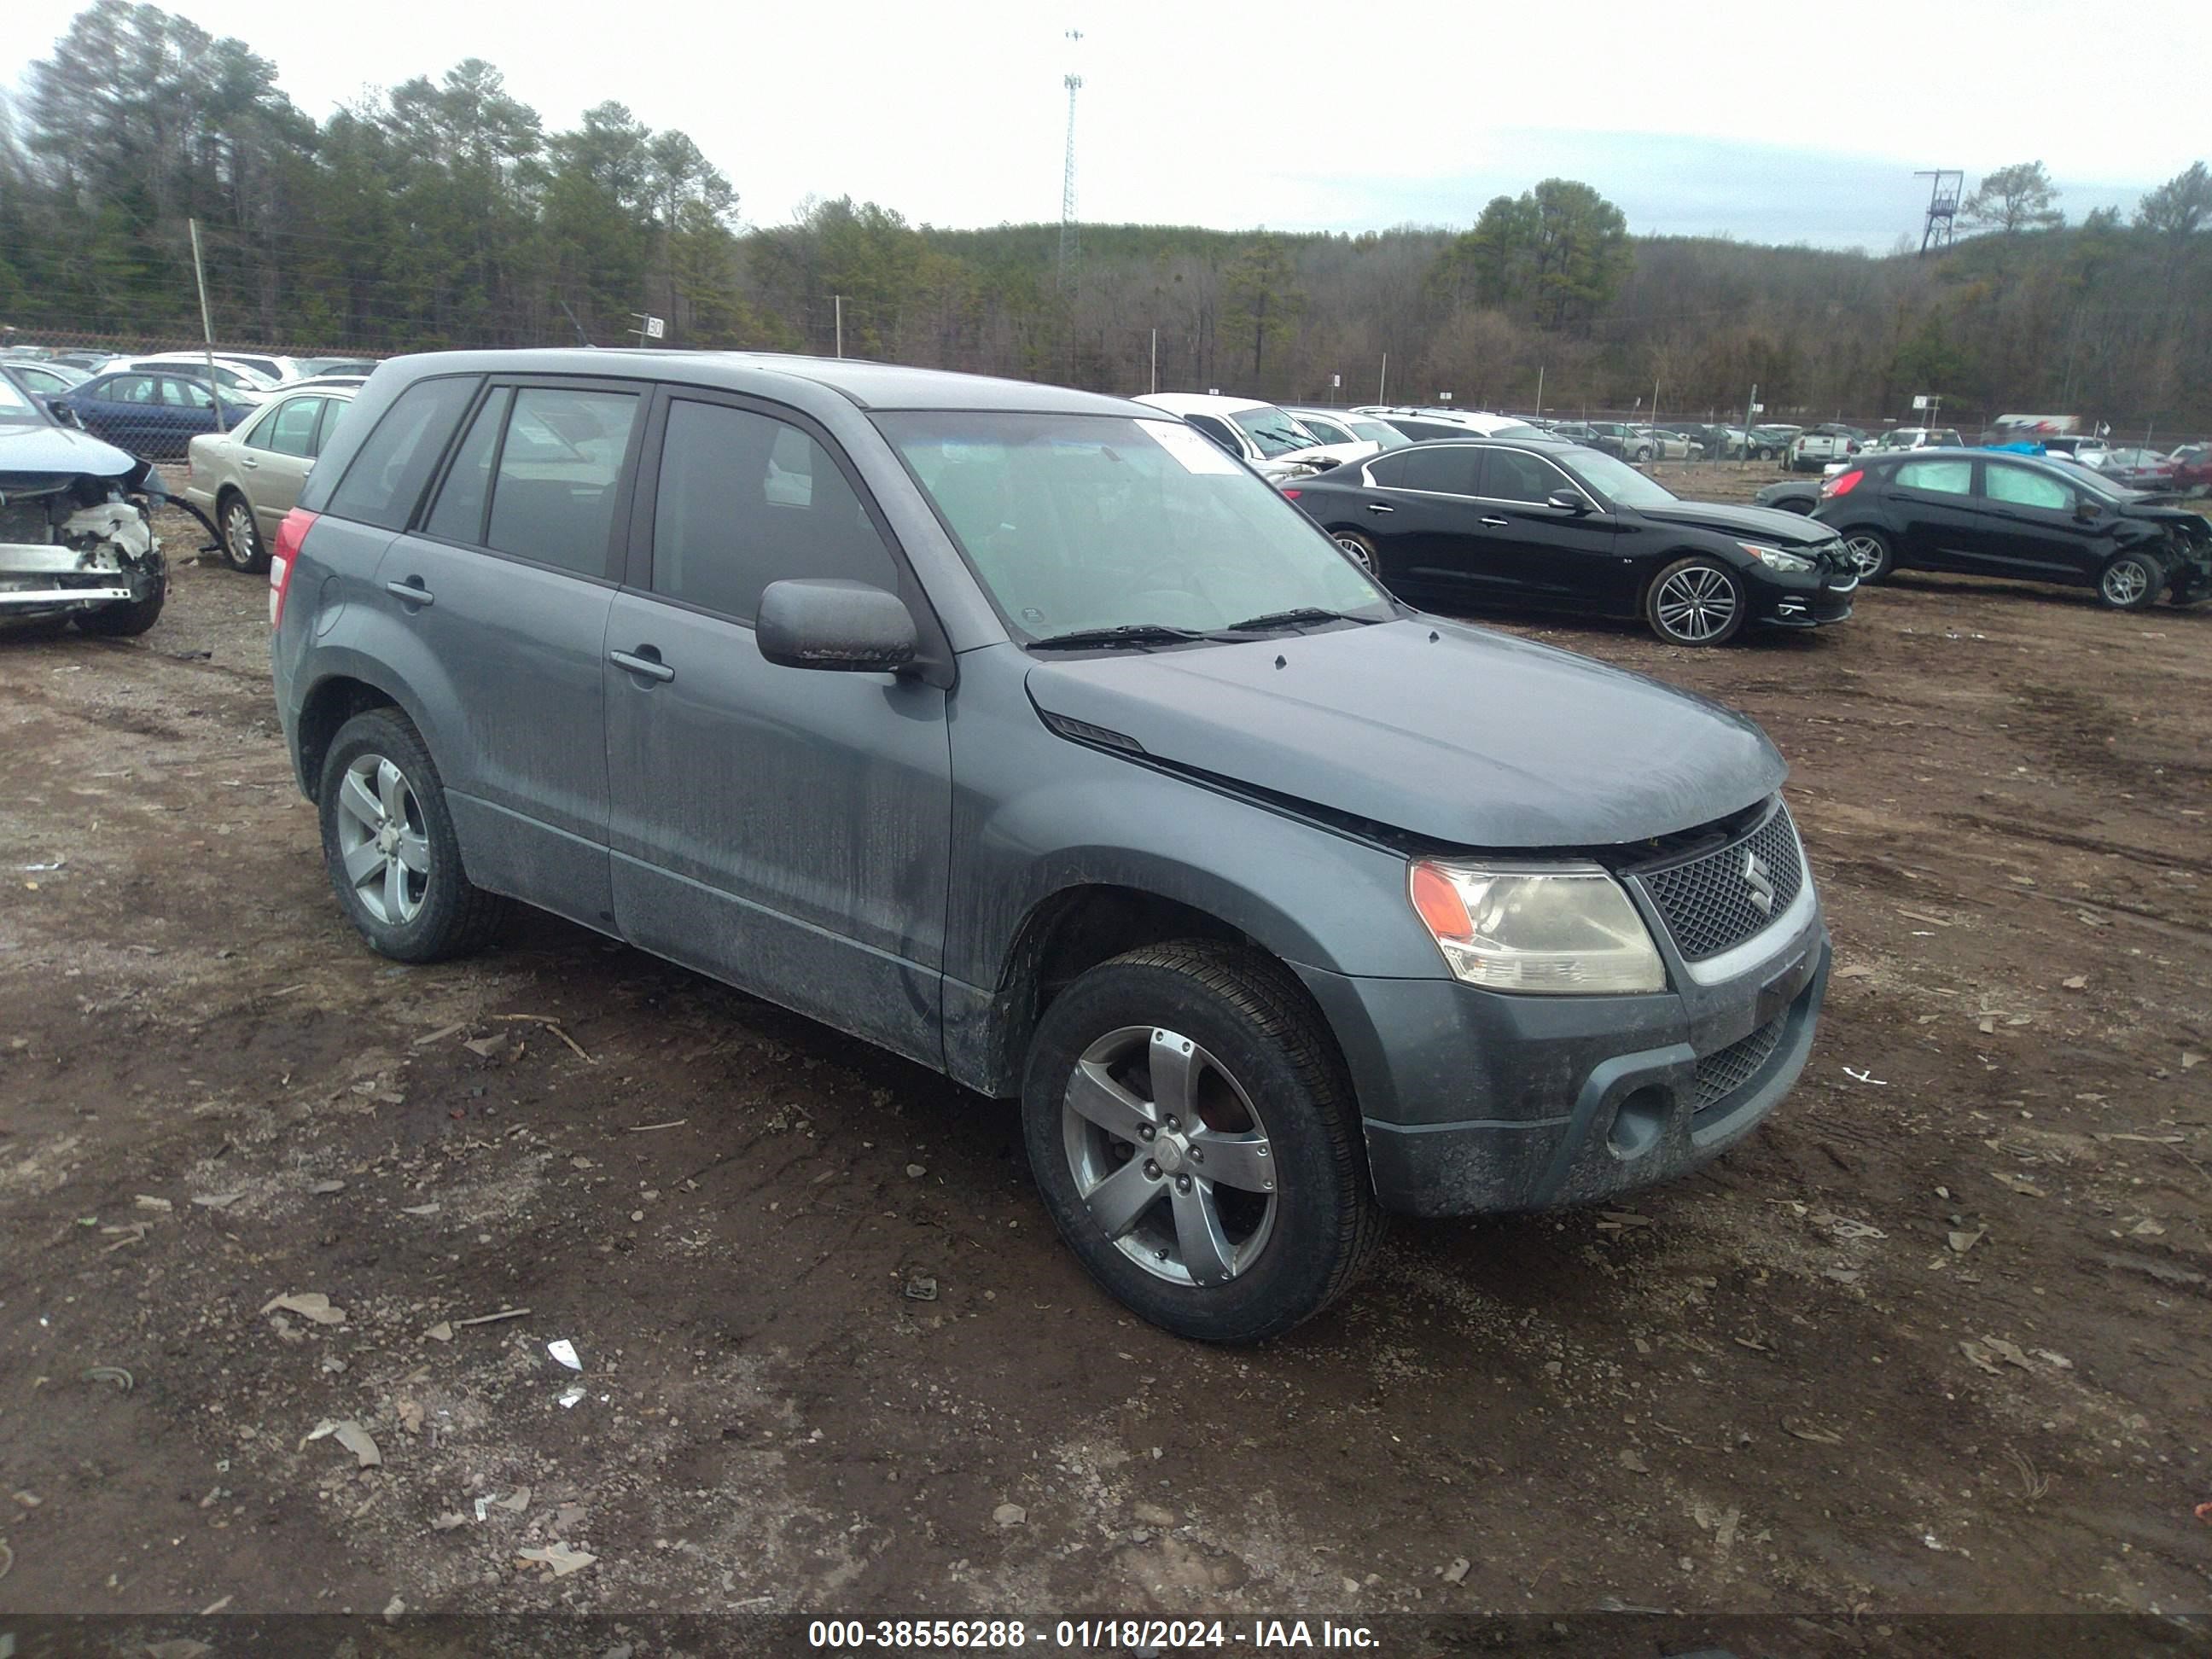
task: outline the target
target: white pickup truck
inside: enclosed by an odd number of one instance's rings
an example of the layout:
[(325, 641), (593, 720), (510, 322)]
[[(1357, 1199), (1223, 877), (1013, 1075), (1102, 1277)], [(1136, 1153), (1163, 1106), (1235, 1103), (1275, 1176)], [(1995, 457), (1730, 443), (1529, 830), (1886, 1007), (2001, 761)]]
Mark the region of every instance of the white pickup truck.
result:
[(1786, 458), (1791, 471), (1808, 471), (1820, 469), (1827, 464), (1842, 460), (1855, 453), (1866, 435), (1856, 428), (1830, 423), (1802, 431), (1791, 443)]

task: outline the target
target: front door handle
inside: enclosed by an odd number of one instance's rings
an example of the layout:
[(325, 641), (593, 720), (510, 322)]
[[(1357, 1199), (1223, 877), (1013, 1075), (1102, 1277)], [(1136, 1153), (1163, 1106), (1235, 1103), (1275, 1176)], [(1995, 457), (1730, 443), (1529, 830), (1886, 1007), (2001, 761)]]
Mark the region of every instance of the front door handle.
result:
[(416, 608), (427, 608), (434, 603), (434, 594), (423, 585), (421, 577), (416, 576), (403, 581), (395, 580), (386, 583), (387, 592), (407, 605)]
[(1395, 507), (1387, 504), (1377, 502), (1368, 502), (1365, 507), (1371, 513), (1388, 514), (1395, 512)]
[(1480, 519), (1479, 522), (1484, 526), (1493, 527), (1508, 527), (1509, 520), (1504, 518), (1486, 516)]
[(672, 682), (676, 676), (675, 668), (660, 660), (656, 649), (650, 646), (641, 646), (635, 653), (617, 650), (609, 652), (609, 659), (629, 672), (660, 683)]

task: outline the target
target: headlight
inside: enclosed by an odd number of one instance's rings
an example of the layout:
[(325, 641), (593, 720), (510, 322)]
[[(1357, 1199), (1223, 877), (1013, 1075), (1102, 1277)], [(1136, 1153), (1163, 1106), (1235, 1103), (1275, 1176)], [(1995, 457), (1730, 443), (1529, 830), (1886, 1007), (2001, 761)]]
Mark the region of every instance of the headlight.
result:
[(1775, 548), (1746, 542), (1739, 542), (1738, 546), (1772, 569), (1792, 572), (1805, 572), (1815, 568), (1814, 561), (1800, 555)]
[(1410, 866), (1410, 899), (1456, 977), (1470, 983), (1506, 992), (1589, 994), (1658, 992), (1665, 988), (1665, 971), (1648, 930), (1626, 893), (1607, 872), (1593, 865), (1562, 865), (1538, 870), (1421, 860)]

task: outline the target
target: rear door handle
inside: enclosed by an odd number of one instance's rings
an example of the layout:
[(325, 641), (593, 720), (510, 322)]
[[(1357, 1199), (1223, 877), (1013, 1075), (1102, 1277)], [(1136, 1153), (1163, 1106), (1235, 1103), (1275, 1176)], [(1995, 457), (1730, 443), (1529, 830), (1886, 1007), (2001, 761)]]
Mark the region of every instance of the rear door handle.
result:
[(628, 672), (659, 683), (672, 682), (676, 676), (674, 668), (659, 659), (657, 651), (650, 646), (641, 646), (637, 653), (617, 650), (609, 652), (609, 659)]
[(1387, 504), (1376, 502), (1370, 502), (1366, 504), (1367, 511), (1372, 513), (1388, 514), (1395, 512), (1395, 507)]
[(259, 462), (251, 455), (241, 457), (240, 463), (245, 469), (251, 470), (258, 470)]
[(387, 592), (411, 607), (424, 608), (434, 603), (434, 596), (417, 576), (404, 581), (391, 581), (386, 584)]
[(1508, 527), (1509, 520), (1504, 518), (1486, 516), (1480, 520), (1480, 525), (1490, 527)]

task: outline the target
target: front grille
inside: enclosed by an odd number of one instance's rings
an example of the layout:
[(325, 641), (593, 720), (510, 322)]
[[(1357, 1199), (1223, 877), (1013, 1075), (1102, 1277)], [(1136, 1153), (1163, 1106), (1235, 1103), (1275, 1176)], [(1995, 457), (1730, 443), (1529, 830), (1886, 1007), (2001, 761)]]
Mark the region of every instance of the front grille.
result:
[(1697, 1060), (1695, 1069), (1696, 1112), (1705, 1112), (1739, 1090), (1764, 1066), (1779, 1044), (1787, 1015), (1772, 1020), (1729, 1047)]
[[(1804, 878), (1802, 860), (1787, 809), (1778, 804), (1772, 814), (1746, 836), (1718, 850), (1668, 867), (1640, 872), (1638, 878), (1657, 908), (1683, 957), (1694, 962), (1718, 954), (1753, 936), (1783, 915), (1797, 895)], [(1762, 878), (1771, 890), (1771, 902), (1763, 908), (1757, 901), (1760, 892), (1754, 878)]]

